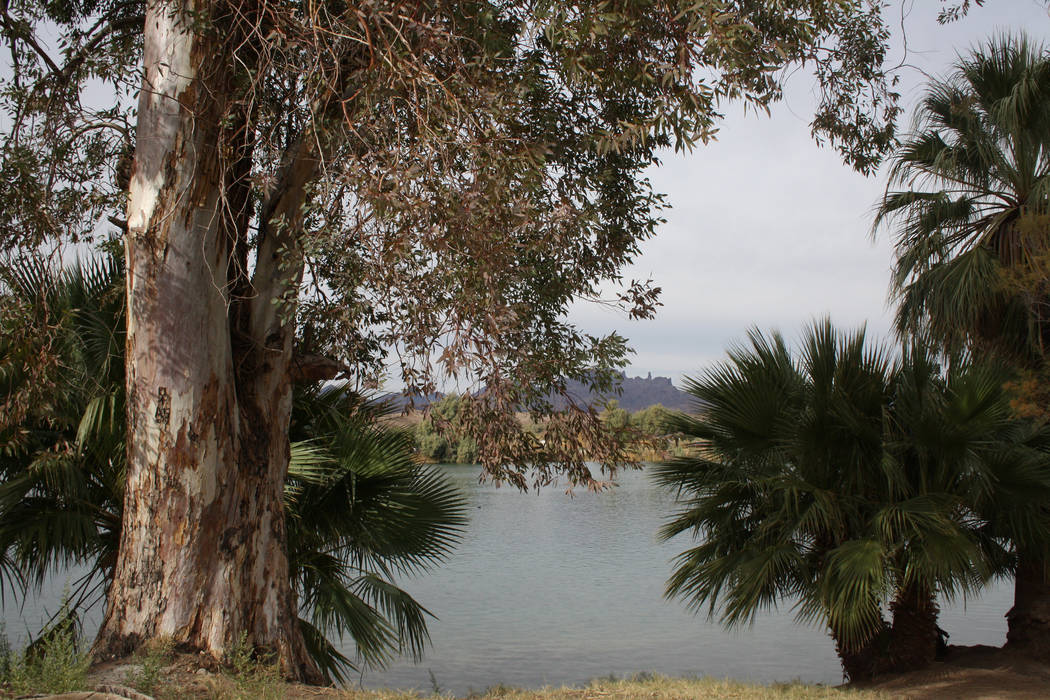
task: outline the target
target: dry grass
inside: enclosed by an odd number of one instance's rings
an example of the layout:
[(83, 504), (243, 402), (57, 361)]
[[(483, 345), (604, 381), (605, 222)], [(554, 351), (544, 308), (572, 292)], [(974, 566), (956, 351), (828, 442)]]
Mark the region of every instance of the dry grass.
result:
[(869, 691), (861, 692), (828, 687), (797, 684), (776, 684), (769, 686), (753, 685), (730, 680), (675, 678), (647, 676), (643, 678), (614, 681), (602, 680), (593, 682), (585, 688), (551, 688), (533, 691), (497, 688), (478, 696), (478, 700), (679, 700), (685, 698), (700, 700), (720, 698), (730, 698), (738, 700), (755, 700), (776, 699), (780, 700), (871, 699), (887, 697), (881, 694)]
[[(670, 678), (646, 675), (626, 680), (597, 680), (583, 688), (546, 688), (538, 690), (526, 690), (497, 686), (469, 696), (468, 700), (685, 700), (729, 699), (740, 700), (873, 700), (891, 697), (881, 692), (795, 684), (753, 685), (727, 680)], [(272, 698), (342, 700), (449, 700), (449, 696), (430, 695), (426, 696), (390, 690), (343, 690), (284, 684), (268, 673), (249, 679), (243, 674), (169, 674), (158, 690), (157, 698), (219, 698), (233, 700), (268, 700)]]

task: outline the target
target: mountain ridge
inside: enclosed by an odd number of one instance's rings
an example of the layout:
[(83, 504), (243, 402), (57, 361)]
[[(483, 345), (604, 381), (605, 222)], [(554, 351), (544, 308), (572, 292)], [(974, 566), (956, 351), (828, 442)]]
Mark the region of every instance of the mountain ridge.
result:
[[(607, 400), (616, 400), (621, 408), (633, 413), (658, 404), (672, 410), (689, 411), (694, 401), (689, 395), (677, 388), (669, 377), (659, 376), (654, 377), (651, 372), (645, 377), (628, 377), (624, 372), (620, 372), (619, 393), (615, 391), (607, 395), (599, 395), (590, 391), (585, 383), (575, 380), (567, 380), (567, 393), (576, 405), (590, 405), (598, 408)], [(408, 397), (397, 394), (388, 394), (385, 400), (402, 409), (411, 404), (414, 409), (421, 409), (433, 402), (439, 401), (446, 394), (439, 392), (430, 395)], [(566, 403), (563, 397), (551, 395), (551, 399), (556, 408), (564, 408)]]
[(693, 401), (690, 395), (677, 388), (669, 377), (659, 376), (654, 377), (651, 372), (645, 377), (629, 377), (621, 371), (618, 387), (620, 391), (601, 396), (590, 391), (584, 383), (573, 380), (567, 381), (567, 389), (570, 396), (580, 403), (596, 406), (607, 400), (616, 400), (621, 408), (633, 413), (659, 404), (669, 409), (687, 411), (691, 408)]

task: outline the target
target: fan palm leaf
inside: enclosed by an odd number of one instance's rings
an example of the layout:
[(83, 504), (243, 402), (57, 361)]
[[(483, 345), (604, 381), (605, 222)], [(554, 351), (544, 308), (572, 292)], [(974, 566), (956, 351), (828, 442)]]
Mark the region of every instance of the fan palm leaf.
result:
[[(1046, 273), (1045, 230), (1036, 235), (1027, 235), (1021, 222), (1047, 214), (1050, 196), (1050, 62), (1045, 49), (1023, 36), (999, 36), (958, 61), (951, 76), (932, 81), (918, 107), (912, 131), (893, 158), (888, 189), (877, 211), (876, 226), (885, 220), (896, 223), (897, 261), (893, 277), (894, 293), (899, 302), (897, 325), (903, 334), (929, 328), (944, 347), (953, 348), (974, 341), (1029, 362), (1041, 356), (1046, 322), (1041, 304), (1003, 283), (1001, 272), (1006, 267)], [(1030, 291), (1042, 300), (1048, 291), (1042, 287)], [(1018, 324), (1018, 313), (1026, 315), (1029, 324)], [(1006, 311), (1002, 329), (995, 320)]]
[(751, 332), (748, 346), (732, 349), (727, 360), (686, 383), (700, 414), (677, 417), (675, 428), (697, 440), (697, 454), (657, 466), (655, 480), (677, 492), (680, 508), (659, 533), (666, 539), (688, 532), (700, 543), (679, 555), (666, 592), (733, 625), (749, 622), (757, 612), (791, 600), (800, 619), (828, 624), (850, 676), (873, 672), (879, 666), (853, 664), (853, 660), (876, 649), (879, 638), (898, 632), (883, 620), (883, 608), (890, 599), (901, 612), (914, 603), (933, 614), (923, 619), (935, 626), (934, 596), (973, 592), (1011, 565), (1018, 531), (997, 514), (1006, 500), (1027, 489), (1026, 504), (1013, 514), (1034, 539), (1047, 537), (1047, 515), (1034, 505), (1050, 488), (1050, 461), (1041, 435), (1011, 417), (1000, 368), (959, 361), (944, 370), (918, 342), (895, 353), (867, 341), (863, 330), (843, 334), (825, 320), (805, 329), (798, 353), (791, 353), (781, 336)]
[[(297, 391), (291, 431), (293, 450), (287, 485), (289, 566), (310, 628), (322, 634), (350, 634), (364, 663), (380, 667), (398, 652), (420, 656), (428, 640), (426, 620), (430, 613), (394, 583), (399, 574), (423, 572), (446, 558), (465, 525), (463, 497), (436, 472), (421, 465), (414, 455), (414, 444), (409, 433), (383, 426), (380, 422), (390, 410), (341, 387), (310, 386)], [(341, 679), (349, 664), (331, 655), (320, 662), (330, 677)]]
[[(329, 639), (352, 637), (361, 663), (380, 667), (398, 653), (421, 654), (426, 644), (428, 611), (397, 585), (397, 575), (427, 570), (442, 561), (456, 544), (465, 523), (463, 498), (442, 476), (416, 462), (409, 435), (381, 423), (386, 409), (343, 388), (297, 385), (293, 401), (291, 458), (285, 494), (290, 575), (301, 604), (301, 625), (311, 652), (328, 679), (341, 679), (357, 665)], [(71, 612), (101, 599), (111, 579), (120, 540), (124, 489), (124, 311), (123, 274), (117, 258), (100, 256), (59, 271), (37, 260), (12, 267), (4, 281), (5, 302), (17, 304), (53, 333), (49, 340), (59, 354), (54, 381), (44, 400), (16, 426), (3, 426), (0, 466), (0, 581), (21, 591), (40, 586), (48, 574), (75, 563), (88, 564), (88, 573), (74, 585)], [(4, 346), (0, 380), (14, 392), (27, 381), (17, 343)], [(14, 335), (3, 333), (0, 344)]]
[[(32, 324), (43, 331), (56, 358), (51, 377), (45, 378), (47, 393), (45, 401), (34, 402), (20, 423), (7, 428), (21, 433), (21, 439), (8, 442), (0, 459), (0, 549), (9, 554), (20, 572), (21, 586), (40, 586), (48, 574), (76, 562), (89, 562), (88, 571), (74, 586), (70, 608), (91, 604), (102, 595), (118, 547), (123, 494), (123, 273), (118, 259), (99, 256), (58, 271), (41, 260), (27, 259), (5, 269), (5, 303), (21, 306)], [(22, 386), (30, 378), (17, 371), (7, 371), (9, 395), (35, 388)], [(2, 363), (8, 366), (25, 361), (17, 344)], [(8, 346), (12, 336), (5, 327), (0, 342)]]

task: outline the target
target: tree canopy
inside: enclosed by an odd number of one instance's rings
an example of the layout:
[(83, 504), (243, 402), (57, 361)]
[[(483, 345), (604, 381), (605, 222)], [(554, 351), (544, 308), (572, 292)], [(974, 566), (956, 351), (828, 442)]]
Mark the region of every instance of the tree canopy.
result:
[[(195, 4), (185, 28), (217, 51), (202, 70), (217, 78), (215, 149), (224, 184), (220, 214), (230, 220), (232, 260), (223, 281), (232, 303), (266, 292), (295, 320), (297, 350), (302, 358), (324, 356), (328, 367), (368, 381), (390, 361), (409, 389), (426, 392), (442, 381), (467, 376), (485, 389), (467, 411), (494, 428), (481, 438), (480, 456), (493, 471), (509, 460), (541, 465), (507, 416), (516, 405), (546, 411), (549, 388), (569, 377), (605, 386), (627, 353), (622, 337), (591, 338), (563, 320), (570, 300), (596, 297), (601, 284), (623, 281), (619, 304), (633, 316), (648, 317), (656, 306), (655, 287), (621, 279), (619, 272), (656, 228), (664, 201), (643, 176), (663, 148), (687, 148), (716, 134), (720, 107), (734, 99), (762, 108), (780, 97), (784, 70), (801, 62), (814, 67), (823, 97), (812, 128), (857, 167), (868, 172), (891, 144), (897, 105), (882, 68), (888, 34), (878, 2), (799, 0), (773, 8), (750, 2), (660, 2), (511, 3), (371, 2), (353, 4), (216, 2)], [(140, 68), (159, 57), (142, 53), (146, 4), (138, 0), (104, 0), (89, 2), (11, 2), (4, 7), (2, 29), (12, 56), (1, 94), (7, 118), (0, 170), (6, 183), (0, 226), (3, 249), (37, 250), (45, 242), (96, 240), (110, 235), (107, 219), (123, 233), (137, 117), (149, 91), (139, 93)], [(263, 291), (252, 273), (259, 256), (276, 252), (291, 271), (280, 286)], [(562, 431), (597, 439), (598, 422), (574, 419)], [(570, 472), (586, 479), (581, 462)]]
[[(803, 64), (814, 70), (821, 97), (811, 128), (861, 171), (869, 172), (892, 143), (897, 97), (883, 68), (888, 33), (878, 0), (585, 0), (580, 2), (235, 0), (11, 0), (0, 7), (0, 28), (11, 58), (0, 92), (6, 121), (0, 159), (0, 251), (30, 255), (119, 235), (124, 246), (127, 289), (126, 393), (127, 476), (120, 548), (96, 655), (118, 656), (159, 635), (221, 657), (244, 633), (252, 646), (276, 653), (288, 676), (318, 680), (296, 623), (283, 499), (294, 383), (337, 378), (373, 383), (389, 364), (409, 392), (430, 395), (438, 385), (458, 380), (472, 384), (457, 410), (489, 474), (523, 487), (563, 471), (572, 483), (596, 484), (586, 459), (613, 467), (628, 460), (622, 438), (585, 407), (555, 412), (552, 400), (571, 378), (606, 390), (629, 353), (622, 336), (592, 337), (566, 320), (569, 304), (619, 284), (614, 304), (634, 318), (649, 317), (659, 302), (654, 284), (622, 279), (622, 271), (657, 228), (665, 201), (644, 176), (664, 149), (685, 149), (714, 137), (723, 105), (738, 100), (759, 111), (780, 97), (786, 71)], [(51, 330), (10, 324), (37, 353), (39, 367), (48, 367)], [(4, 399), (2, 422), (18, 416), (47, 385), (29, 382), (27, 391)], [(524, 408), (546, 427), (542, 443), (527, 432), (514, 414)]]

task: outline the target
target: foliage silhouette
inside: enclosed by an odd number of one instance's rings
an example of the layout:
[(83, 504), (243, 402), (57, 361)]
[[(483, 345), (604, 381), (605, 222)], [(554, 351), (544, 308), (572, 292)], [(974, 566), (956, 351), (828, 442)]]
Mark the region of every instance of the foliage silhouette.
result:
[[(674, 427), (697, 441), (697, 456), (676, 459), (656, 468), (656, 481), (678, 491), (682, 508), (661, 532), (665, 539), (689, 531), (700, 543), (680, 554), (666, 594), (681, 598), (732, 625), (749, 622), (757, 612), (792, 599), (802, 620), (827, 623), (848, 676), (858, 680), (889, 669), (912, 668), (933, 660), (938, 642), (935, 595), (947, 598), (977, 590), (991, 577), (1008, 573), (1016, 555), (1010, 535), (1024, 531), (1045, 540), (1050, 532), (1042, 504), (1050, 493), (1050, 469), (1045, 434), (1011, 417), (1000, 368), (958, 361), (945, 371), (921, 345), (906, 346), (895, 358), (886, 347), (866, 341), (864, 330), (844, 334), (824, 320), (806, 329), (796, 356), (780, 336), (751, 332), (749, 345), (730, 350), (729, 359), (686, 383), (698, 403), (699, 416), (679, 415)], [(888, 602), (893, 613), (892, 624), (884, 620), (883, 607)]]

